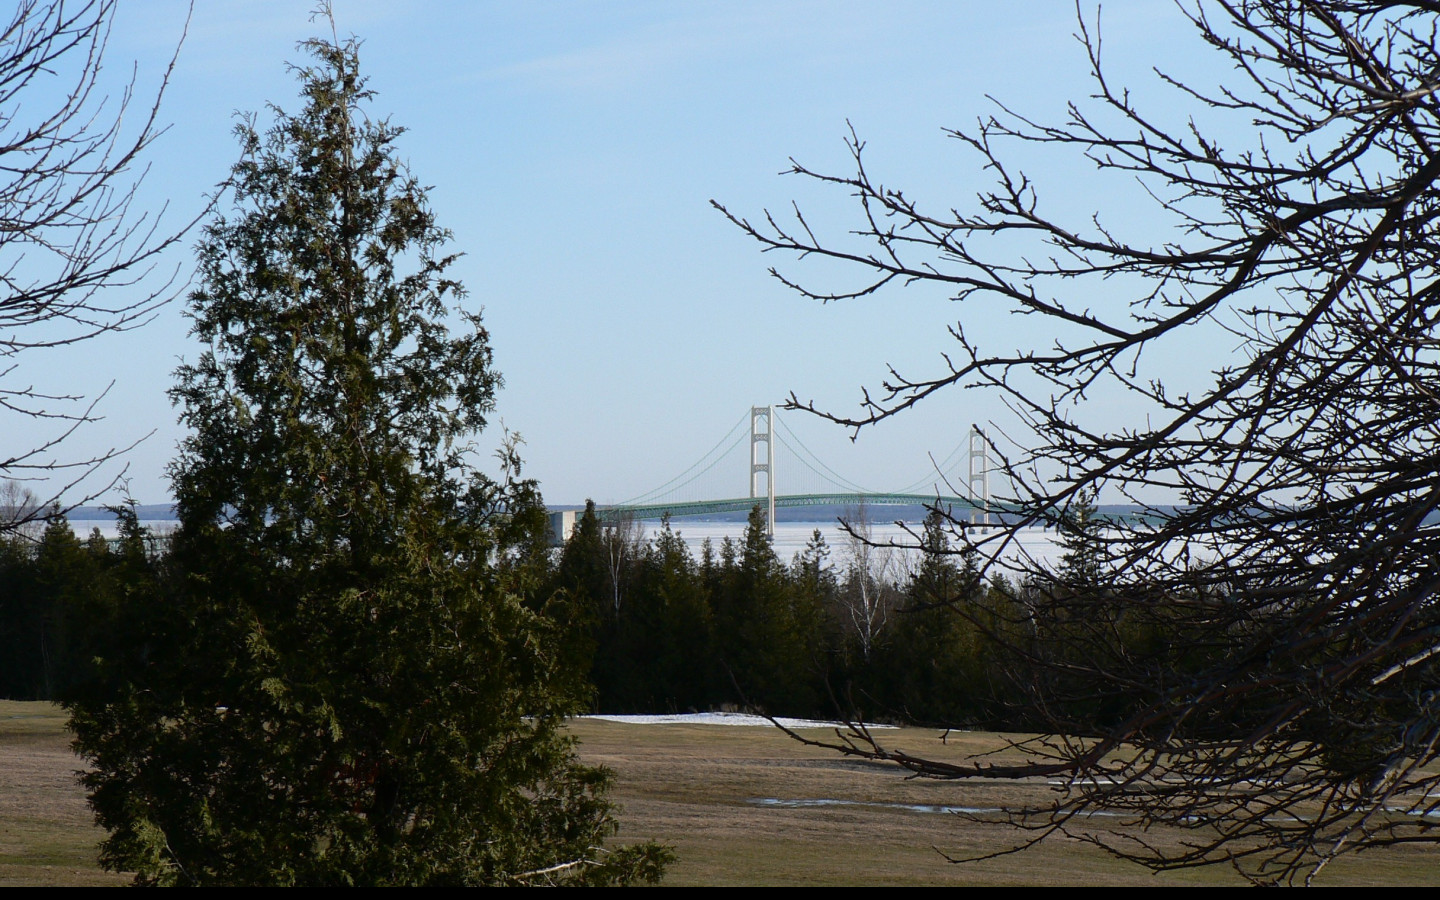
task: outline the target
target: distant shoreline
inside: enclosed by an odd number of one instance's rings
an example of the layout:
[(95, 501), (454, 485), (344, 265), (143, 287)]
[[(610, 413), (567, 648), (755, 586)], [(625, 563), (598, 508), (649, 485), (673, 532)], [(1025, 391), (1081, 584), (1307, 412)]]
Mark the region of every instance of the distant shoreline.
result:
[[(67, 511), (66, 518), (72, 521), (101, 522), (114, 521), (116, 517), (107, 507), (88, 505), (76, 507)], [(162, 520), (173, 521), (177, 519), (176, 510), (173, 504), (142, 504), (135, 507), (136, 514), (139, 520), (144, 521)]]

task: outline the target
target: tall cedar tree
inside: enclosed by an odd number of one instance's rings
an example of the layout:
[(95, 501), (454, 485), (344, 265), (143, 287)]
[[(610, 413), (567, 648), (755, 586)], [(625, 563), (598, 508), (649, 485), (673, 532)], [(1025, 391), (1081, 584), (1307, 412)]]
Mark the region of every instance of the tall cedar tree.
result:
[(446, 273), (455, 260), (419, 186), (394, 155), (400, 129), (361, 112), (372, 95), (359, 75), (356, 43), (304, 43), (316, 64), (297, 70), (307, 106), (261, 135), (252, 117), (237, 128), (243, 152), (231, 179), (236, 211), (209, 224), (199, 248), (200, 288), (191, 295), (193, 330), (205, 348), (198, 362), (180, 367), (173, 395), (192, 431), (171, 471), (181, 525), (174, 537), (172, 578), (154, 642), (165, 649), (116, 674), (107, 688), (72, 704), (78, 748), (92, 769), (85, 779), (99, 822), (111, 832), (101, 854), (108, 868), (133, 872), (140, 884), (363, 884), (610, 883), (657, 876), (666, 852), (650, 844), (609, 853), (600, 846), (615, 829), (603, 770), (581, 766), (559, 726), (576, 702), (574, 683), (560, 668), (556, 629), (536, 598), (544, 523), (534, 485), (520, 480), (512, 452), (499, 483), (471, 469), (471, 438), (485, 426), (500, 381), (479, 316), (455, 309), (464, 289)]

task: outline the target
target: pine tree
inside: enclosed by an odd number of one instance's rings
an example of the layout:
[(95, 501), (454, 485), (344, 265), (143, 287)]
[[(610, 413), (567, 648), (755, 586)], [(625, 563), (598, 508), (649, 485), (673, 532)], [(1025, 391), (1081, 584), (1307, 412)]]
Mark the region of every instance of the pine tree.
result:
[(990, 693), (984, 674), (987, 648), (974, 620), (984, 618), (980, 605), (985, 591), (972, 553), (959, 555), (951, 546), (941, 514), (932, 511), (924, 522), (919, 563), (906, 585), (903, 604), (871, 670), (875, 693), (899, 716), (911, 721), (955, 725), (976, 721)]
[(813, 530), (806, 546), (793, 557), (790, 568), (790, 579), (795, 608), (802, 616), (802, 626), (808, 633), (809, 640), (828, 655), (834, 655), (841, 649), (843, 638), (836, 608), (839, 591), (839, 584), (834, 568), (829, 564), (830, 549), (819, 528)]
[(672, 530), (668, 514), (662, 521), (661, 528), (647, 549), (639, 592), (642, 608), (649, 614), (644, 624), (650, 633), (648, 643), (653, 652), (653, 672), (651, 676), (651, 704), (655, 710), (709, 709), (721, 695), (714, 642), (714, 613), (694, 559), (680, 533)]
[(1094, 593), (1099, 587), (1105, 556), (1103, 541), (1104, 521), (1100, 518), (1093, 494), (1082, 493), (1066, 509), (1060, 520), (1058, 538), (1064, 550), (1056, 575), (1058, 583), (1071, 593)]
[(722, 546), (723, 587), (716, 608), (717, 629), (723, 665), (743, 695), (742, 700), (771, 714), (810, 715), (818, 712), (820, 695), (815, 684), (819, 670), (818, 649), (819, 626), (811, 610), (798, 608), (785, 568), (776, 557), (760, 506), (752, 508), (742, 541), (736, 546), (727, 541)]
[(236, 209), (208, 225), (199, 249), (199, 288), (190, 296), (193, 331), (204, 347), (198, 362), (180, 367), (173, 396), (192, 431), (171, 471), (180, 522), (172, 547), (174, 575), (149, 603), (167, 612), (154, 620), (165, 649), (72, 705), (78, 747), (93, 769), (85, 778), (99, 823), (110, 831), (101, 860), (144, 884), (368, 884), (605, 883), (655, 877), (667, 853), (651, 844), (607, 854), (600, 845), (615, 830), (604, 771), (580, 765), (560, 724), (580, 699), (562, 668), (555, 623), (544, 612), (544, 517), (534, 485), (521, 479), (512, 441), (502, 453), (505, 477), (493, 480), (473, 468), (471, 440), (485, 425), (501, 383), (479, 315), (457, 309), (464, 289), (447, 273), (455, 259), (419, 185), (395, 156), (399, 128), (362, 112), (372, 95), (358, 73), (356, 44), (310, 41), (313, 66), (297, 69), (306, 106), (262, 134), (252, 117), (237, 127), (243, 152), (230, 180)]

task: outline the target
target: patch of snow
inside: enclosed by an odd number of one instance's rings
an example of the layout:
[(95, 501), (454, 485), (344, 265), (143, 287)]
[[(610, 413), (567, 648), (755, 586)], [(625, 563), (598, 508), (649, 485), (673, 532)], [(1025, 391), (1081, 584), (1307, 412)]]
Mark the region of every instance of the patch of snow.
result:
[(790, 809), (797, 809), (831, 807), (862, 807), (892, 809), (923, 813), (965, 814), (971, 815), (994, 814), (1004, 814), (1006, 810), (996, 807), (976, 807), (941, 805), (891, 803), (883, 802), (844, 800), (826, 798), (804, 799), (751, 798), (748, 802), (756, 806)]
[[(884, 802), (844, 800), (825, 798), (803, 799), (751, 798), (748, 802), (754, 805), (774, 808), (797, 809), (833, 807), (862, 807), (891, 809), (930, 814), (991, 815), (1007, 815), (1014, 811), (999, 807), (980, 807), (892, 803)], [(1114, 818), (1126, 817), (1131, 814), (1113, 811), (1087, 809), (1072, 811), (1074, 815), (1097, 818), (1109, 817)]]
[[(629, 724), (661, 725), (670, 724), (703, 724), (741, 726), (773, 726), (772, 721), (762, 716), (731, 712), (709, 712), (703, 713), (668, 715), (588, 715), (583, 718)], [(845, 728), (844, 722), (777, 717), (775, 721), (784, 727), (792, 729), (813, 728)], [(866, 725), (872, 729), (886, 729), (896, 727), (888, 725)]]

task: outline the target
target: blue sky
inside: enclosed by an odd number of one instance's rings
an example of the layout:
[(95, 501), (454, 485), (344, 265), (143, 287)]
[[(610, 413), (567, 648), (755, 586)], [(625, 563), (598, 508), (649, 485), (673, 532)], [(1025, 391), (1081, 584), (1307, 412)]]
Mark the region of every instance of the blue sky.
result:
[[(1026, 322), (981, 308), (961, 309), (932, 287), (895, 290), (865, 300), (823, 307), (792, 295), (765, 273), (769, 266), (808, 271), (756, 247), (709, 207), (712, 197), (751, 219), (800, 201), (811, 220), (840, 236), (855, 216), (845, 198), (780, 173), (792, 156), (813, 168), (845, 174), (847, 120), (866, 142), (872, 174), (939, 208), (967, 207), (988, 182), (976, 159), (943, 133), (995, 111), (988, 94), (1041, 120), (1059, 121), (1066, 101), (1089, 92), (1073, 6), (1062, 2), (722, 3), (377, 3), (336, 0), (337, 27), (362, 39), (361, 62), (377, 95), (371, 111), (409, 129), (398, 145), (464, 257), (454, 271), (484, 313), (505, 385), (497, 418), (524, 437), (527, 469), (553, 504), (625, 499), (668, 479), (706, 451), (750, 405), (779, 402), (791, 391), (843, 412), (894, 363), (918, 374), (934, 371), (948, 343), (944, 327), (960, 318), (1013, 346), (1035, 339)], [(303, 2), (205, 2), (197, 3), (160, 114), (170, 129), (154, 146), (140, 200), (175, 226), (195, 215), (236, 158), (235, 113), (300, 106), (288, 62), (303, 62), (296, 42), (328, 31)], [(182, 433), (166, 395), (175, 365), (198, 355), (178, 299), (142, 329), (23, 359), (21, 378), (48, 392), (94, 395), (116, 381), (98, 410), (106, 418), (69, 438), (61, 454), (75, 458), (154, 434), (125, 456), (132, 494), (143, 503), (169, 499), (165, 468)], [(1009, 413), (993, 396), (954, 390), (851, 441), (844, 430), (791, 413), (786, 422), (835, 469), (864, 484), (908, 484), (963, 440), (971, 421), (1005, 426)], [(1166, 4), (1134, 0), (1104, 6), (1106, 60), (1117, 78), (1183, 119), (1148, 68), (1158, 62), (1187, 74), (1210, 65), (1183, 18)], [(108, 50), (106, 77), (117, 92), (135, 66), (138, 100), (151, 96), (185, 26), (184, 2), (122, 3)], [(1085, 219), (1113, 196), (1075, 161), (1026, 157), (1051, 209)], [(34, 422), (6, 420), (0, 433), (0, 456), (36, 442), (43, 432)], [(195, 234), (164, 263), (188, 277)], [(1106, 209), (1122, 226), (1153, 227), (1137, 209)], [(1091, 414), (1121, 422), (1126, 412), (1101, 398)], [(862, 274), (821, 268), (818, 278), (856, 284)], [(479, 442), (493, 448), (498, 427)]]

